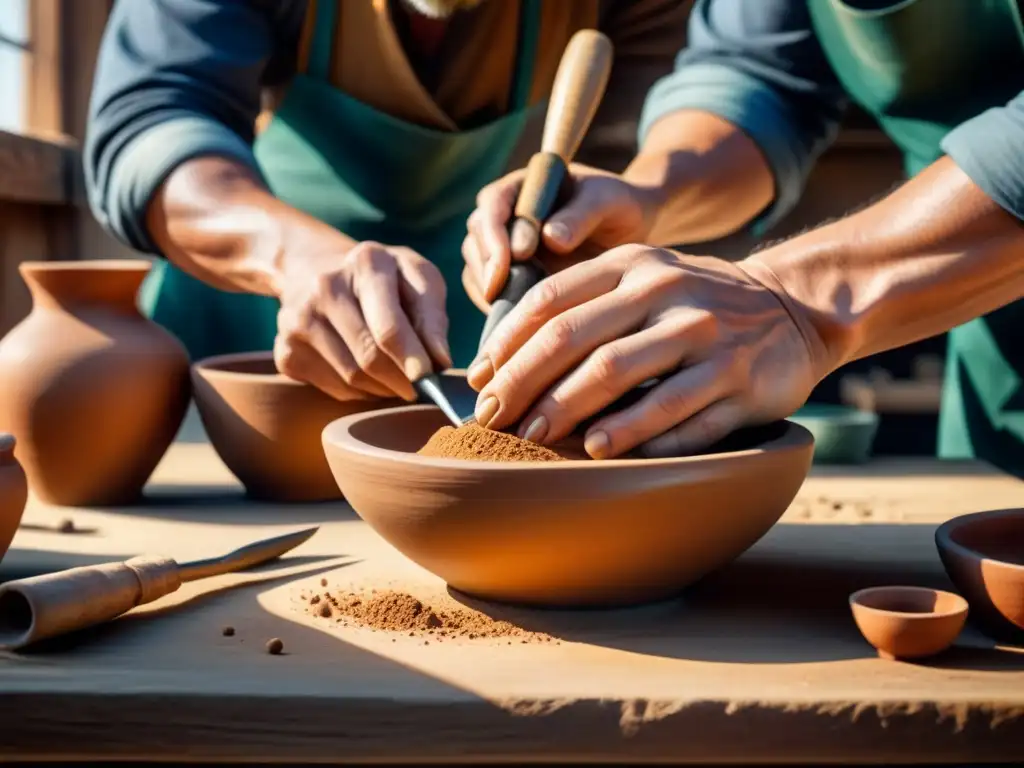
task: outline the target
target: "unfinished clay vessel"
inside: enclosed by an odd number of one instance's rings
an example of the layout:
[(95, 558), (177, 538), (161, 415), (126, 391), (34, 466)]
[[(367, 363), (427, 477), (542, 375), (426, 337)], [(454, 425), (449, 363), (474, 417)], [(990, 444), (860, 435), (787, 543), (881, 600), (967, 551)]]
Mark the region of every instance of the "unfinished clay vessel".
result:
[(935, 538), (941, 560), (950, 578), (971, 605), (972, 621), (988, 634), (1017, 641), (1024, 639), (1024, 509), (1007, 509), (975, 513), (957, 517), (939, 526)]
[(425, 457), (415, 453), (445, 421), (439, 409), (429, 406), (411, 406), (342, 418), (324, 429), (323, 446), (339, 487), (356, 512), (397, 549), (459, 590), (483, 599), (537, 606), (614, 606), (665, 598), (740, 555), (772, 527), (792, 501), (810, 467), (814, 442), (806, 429), (786, 421), (738, 434), (708, 455), (666, 459), (576, 460), (512, 463)]
[(854, 621), (864, 637), (877, 650), (880, 657), (891, 660), (924, 658), (940, 653), (951, 645), (962, 630), (968, 614), (968, 603), (960, 596), (949, 592), (913, 586), (888, 586), (865, 589), (852, 594), (849, 599)]
[(15, 456), (16, 439), (10, 434), (0, 433), (0, 560), (2, 560), (9, 547), (21, 520), (27, 500), (27, 481), (25, 473)]
[(33, 311), (0, 342), (0, 429), (14, 434), (18, 442), (18, 453), (33, 492), (44, 501), (69, 506), (125, 504), (138, 500), (144, 485), (176, 435), (186, 411), (190, 395), (187, 352), (174, 336), (142, 315), (136, 307), (136, 294), (151, 265), (145, 260), (25, 262), (19, 268), (33, 298)]
[(321, 433), (329, 422), (350, 414), (399, 405), (401, 400), (372, 400), (341, 402), (310, 385), (289, 378), (277, 372), (271, 352), (253, 352), (207, 358), (193, 365), (192, 373), (196, 404), (204, 427), (215, 450), (253, 498), (285, 502), (311, 502), (342, 498), (325, 458), (321, 443)]

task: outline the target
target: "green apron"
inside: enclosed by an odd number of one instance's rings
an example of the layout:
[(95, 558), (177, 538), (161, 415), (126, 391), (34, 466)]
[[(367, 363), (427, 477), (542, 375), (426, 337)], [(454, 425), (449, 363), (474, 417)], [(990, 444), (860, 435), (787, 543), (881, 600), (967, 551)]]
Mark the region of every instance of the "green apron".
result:
[[(907, 174), (912, 176), (942, 156), (940, 142), (951, 129), (988, 108), (1005, 105), (1024, 88), (1024, 45), (1018, 0), (807, 0), (815, 33), (838, 78), (852, 99), (873, 115), (903, 151)], [(948, 337), (947, 364), (939, 429), (939, 455), (944, 458), (980, 458), (1018, 476), (1024, 476), (1024, 417), (1021, 385), (1024, 374), (1024, 302), (1018, 302), (952, 330)]]
[[(335, 35), (338, 2), (322, 0), (316, 4), (315, 29), (310, 50), (308, 74), (296, 76), (269, 125), (256, 139), (254, 152), (268, 186), (278, 198), (332, 226), (357, 241), (369, 240), (412, 248), (438, 266), (448, 286), (449, 341), (456, 367), (468, 366), (475, 354), (485, 317), (466, 296), (461, 279), (463, 264), (461, 246), (478, 190), (506, 172), (511, 154), (533, 112), (543, 107), (527, 107), (540, 21), (540, 0), (522, 0), (518, 58), (508, 116), (466, 132), (446, 132), (418, 126), (381, 113), (341, 92), (327, 81)], [(159, 260), (143, 289), (140, 304), (149, 315), (180, 338), (193, 359), (224, 353), (273, 349), (279, 301), (270, 297), (221, 291), (191, 277), (164, 260)]]

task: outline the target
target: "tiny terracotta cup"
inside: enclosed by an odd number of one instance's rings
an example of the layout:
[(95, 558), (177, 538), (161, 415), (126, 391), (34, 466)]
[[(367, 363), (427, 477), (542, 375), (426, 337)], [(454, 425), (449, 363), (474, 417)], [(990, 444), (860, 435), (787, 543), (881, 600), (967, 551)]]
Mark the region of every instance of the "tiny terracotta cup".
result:
[(880, 657), (887, 660), (924, 658), (938, 654), (950, 647), (965, 625), (969, 605), (960, 595), (944, 591), (910, 586), (886, 586), (861, 590), (852, 594), (849, 599), (854, 621), (865, 639), (877, 650)]

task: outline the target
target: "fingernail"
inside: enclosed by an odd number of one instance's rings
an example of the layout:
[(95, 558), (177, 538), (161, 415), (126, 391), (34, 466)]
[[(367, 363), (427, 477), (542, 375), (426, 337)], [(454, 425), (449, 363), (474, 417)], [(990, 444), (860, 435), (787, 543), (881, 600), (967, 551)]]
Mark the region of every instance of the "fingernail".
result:
[(474, 415), (478, 424), (485, 427), (489, 424), (499, 410), (500, 405), (498, 399), (492, 395), (477, 404)]
[(408, 357), (404, 363), (404, 371), (407, 377), (411, 381), (416, 381), (431, 372), (430, 368), (425, 366), (423, 362), (419, 359), (414, 357)]
[(472, 388), (479, 390), (494, 377), (494, 370), (490, 359), (485, 357), (474, 362), (467, 371), (467, 380)]
[(559, 222), (552, 222), (545, 225), (545, 234), (550, 238), (560, 243), (568, 243), (571, 238), (571, 232), (566, 224)]
[(542, 415), (534, 419), (529, 425), (523, 435), (523, 439), (537, 443), (541, 443), (546, 436), (549, 428), (549, 424), (547, 418)]
[(611, 446), (609, 438), (605, 432), (598, 430), (587, 435), (584, 441), (584, 447), (586, 451), (592, 458), (599, 459), (603, 458), (609, 453)]

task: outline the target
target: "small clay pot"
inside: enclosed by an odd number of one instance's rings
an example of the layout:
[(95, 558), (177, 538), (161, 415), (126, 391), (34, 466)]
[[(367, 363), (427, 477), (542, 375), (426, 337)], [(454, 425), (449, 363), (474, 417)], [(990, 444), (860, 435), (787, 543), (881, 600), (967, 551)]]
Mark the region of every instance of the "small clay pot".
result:
[(800, 408), (790, 419), (807, 428), (815, 438), (814, 464), (860, 464), (869, 461), (879, 425), (879, 416), (874, 413), (840, 405), (812, 403)]
[(325, 458), (321, 442), (321, 433), (327, 424), (342, 416), (401, 405), (401, 399), (340, 402), (314, 387), (278, 373), (271, 352), (254, 352), (213, 357), (198, 361), (192, 368), (193, 385), (198, 412), (212, 445), (225, 464), (244, 486), (252, 498), (270, 501), (298, 503), (341, 499), (341, 494)]
[(32, 311), (0, 343), (0, 429), (16, 435), (19, 456), (34, 494), (46, 502), (68, 506), (116, 505), (137, 502), (148, 479), (173, 440), (187, 410), (190, 394), (187, 352), (171, 333), (139, 313), (135, 297), (152, 264), (144, 260), (112, 260), (108, 261), (24, 262), (19, 268), (33, 299)]
[(949, 577), (971, 604), (972, 621), (988, 634), (1017, 642), (1024, 640), (1024, 509), (1006, 509), (974, 513), (954, 518), (939, 526), (934, 536), (940, 557)]
[(852, 594), (849, 600), (855, 623), (867, 641), (876, 648), (880, 657), (888, 660), (924, 658), (940, 653), (952, 644), (963, 628), (968, 612), (968, 602), (954, 593), (920, 587), (904, 586), (888, 586), (865, 589)]
[(398, 550), (460, 591), (484, 599), (535, 606), (606, 606), (634, 604), (673, 596), (688, 585), (739, 556), (771, 528), (793, 500), (810, 467), (813, 444), (809, 432), (795, 424), (783, 422), (733, 435), (730, 448), (705, 455), (665, 459), (571, 460), (552, 462), (507, 463), (431, 458), (415, 454), (446, 421), (436, 406), (410, 406), (346, 417), (330, 424), (323, 432), (324, 451), (339, 486), (356, 512)]
[(0, 432), (0, 562), (8, 550), (19, 525), (27, 502), (28, 489), (26, 475), (15, 456), (16, 439), (10, 434)]

